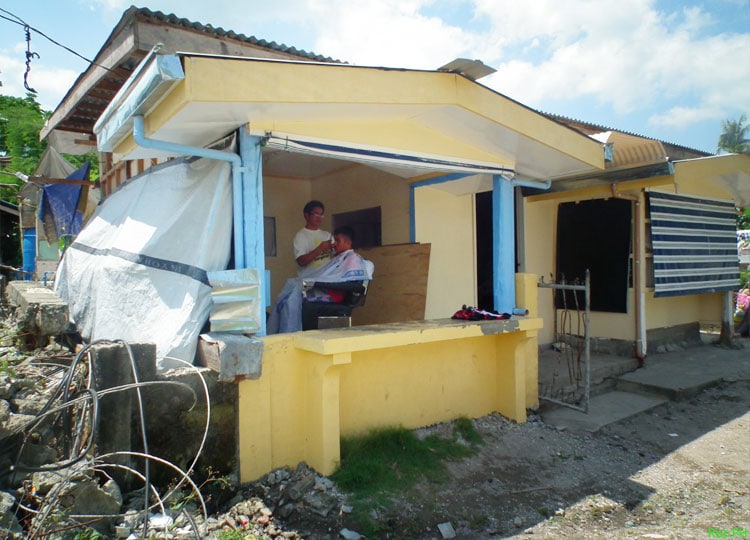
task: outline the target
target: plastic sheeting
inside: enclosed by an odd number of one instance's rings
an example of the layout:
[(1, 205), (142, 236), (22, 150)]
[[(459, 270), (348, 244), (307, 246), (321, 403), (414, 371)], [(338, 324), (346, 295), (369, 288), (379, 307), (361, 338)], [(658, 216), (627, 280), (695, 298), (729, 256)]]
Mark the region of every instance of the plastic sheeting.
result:
[[(38, 217), (44, 224), (46, 238), (51, 243), (56, 243), (60, 237), (77, 235), (81, 230), (83, 213), (78, 208), (83, 185), (61, 184), (49, 184), (43, 187), (41, 199), (39, 206)], [(84, 165), (67, 176), (67, 180), (85, 180), (89, 178), (90, 162), (86, 161)]]
[(58, 269), (55, 284), (56, 293), (69, 304), (71, 316), (84, 340), (121, 339), (130, 342), (155, 343), (161, 370), (183, 365), (170, 359), (177, 358), (193, 364), (199, 334), (209, 315), (211, 300), (207, 272), (225, 269), (229, 261), (232, 226), (232, 189), (229, 163), (207, 159), (188, 160), (182, 159), (163, 164), (133, 179), (105, 200), (65, 254)]

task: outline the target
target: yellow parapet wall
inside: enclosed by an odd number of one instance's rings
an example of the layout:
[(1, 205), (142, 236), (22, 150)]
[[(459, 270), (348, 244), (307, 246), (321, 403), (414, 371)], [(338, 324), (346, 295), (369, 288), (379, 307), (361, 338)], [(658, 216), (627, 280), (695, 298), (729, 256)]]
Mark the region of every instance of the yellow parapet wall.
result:
[[(277, 335), (264, 338), (263, 369), (261, 379), (242, 381), (239, 386), (239, 448), (241, 482), (251, 481), (277, 467), (294, 466), (302, 460), (323, 474), (333, 473), (340, 460), (340, 437), (364, 432), (375, 427), (392, 426), (415, 428), (464, 416), (477, 417), (496, 411), (518, 422), (526, 421), (526, 407), (537, 404), (537, 332), (543, 322), (535, 317), (508, 320), (472, 322), (447, 319), (398, 323)], [(537, 290), (527, 286), (528, 302), (535, 301)]]

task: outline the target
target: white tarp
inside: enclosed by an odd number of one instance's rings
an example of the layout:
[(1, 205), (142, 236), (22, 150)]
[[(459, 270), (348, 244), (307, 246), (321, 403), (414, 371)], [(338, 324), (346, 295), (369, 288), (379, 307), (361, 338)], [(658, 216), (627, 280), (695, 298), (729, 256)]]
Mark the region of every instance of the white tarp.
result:
[(226, 269), (229, 260), (232, 229), (232, 189), (229, 163), (207, 159), (179, 159), (156, 167), (128, 182), (104, 201), (63, 257), (55, 279), (55, 291), (69, 304), (71, 316), (84, 340), (121, 339), (129, 342), (156, 343), (160, 370), (182, 365), (166, 357), (173, 357), (193, 363), (199, 332), (207, 320), (211, 306), (211, 290), (206, 272)]

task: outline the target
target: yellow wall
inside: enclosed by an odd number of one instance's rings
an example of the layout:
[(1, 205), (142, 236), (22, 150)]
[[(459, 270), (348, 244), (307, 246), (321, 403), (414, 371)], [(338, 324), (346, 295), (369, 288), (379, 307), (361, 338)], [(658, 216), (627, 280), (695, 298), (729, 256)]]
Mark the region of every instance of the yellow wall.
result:
[(294, 259), (292, 243), (295, 233), (306, 224), (301, 210), (307, 202), (312, 198), (310, 182), (306, 180), (271, 177), (265, 177), (263, 181), (264, 215), (268, 217), (274, 217), (276, 222), (276, 233), (277, 253), (276, 257), (265, 257), (265, 264), (271, 275), (271, 304), (287, 279), (297, 275), (297, 268)]
[[(555, 268), (556, 222), (558, 202), (550, 200), (532, 203), (524, 202), (524, 217), (525, 245), (521, 247), (525, 252), (525, 264), (524, 272), (535, 275), (537, 279), (544, 278), (545, 282), (554, 281)], [(545, 322), (544, 326), (539, 333), (539, 342), (543, 344), (551, 344), (554, 340), (554, 322), (553, 293), (551, 289), (539, 288), (538, 299), (538, 314)]]
[[(293, 333), (265, 337), (261, 378), (239, 382), (239, 448), (241, 481), (252, 481), (275, 467), (292, 466), (303, 460), (323, 474), (331, 474), (339, 463), (340, 436), (361, 433), (378, 426), (419, 427), (464, 416), (477, 417), (496, 411), (518, 422), (525, 421), (526, 408), (537, 404), (537, 332), (542, 322), (539, 318), (525, 318), (517, 320), (471, 322), (448, 319)], [(531, 305), (534, 300), (533, 275), (525, 280), (520, 305)]]
[(426, 186), (415, 189), (415, 211), (416, 242), (431, 243), (430, 267), (425, 314), (425, 318), (434, 318), (449, 317), (464, 304), (476, 306), (476, 271), (474, 215), (474, 195), (454, 195), (433, 187)]
[(409, 186), (402, 178), (365, 166), (353, 165), (344, 171), (312, 182), (312, 197), (323, 201), (326, 206), (326, 217), (325, 224), (332, 231), (333, 214), (380, 206), (382, 227), (381, 232), (383, 245), (403, 243), (409, 242)]
[(654, 298), (652, 289), (646, 295), (647, 329), (661, 328), (696, 322), (705, 322), (718, 323), (721, 319), (722, 293), (717, 293), (671, 297)]
[[(562, 194), (545, 194), (524, 199), (525, 257), (526, 265), (523, 271), (538, 276), (543, 276), (548, 283), (555, 271), (557, 211), (559, 203), (612, 196), (607, 187), (586, 189)], [(697, 322), (717, 322), (721, 320), (722, 293), (662, 298), (654, 298), (652, 287), (645, 293), (645, 329), (649, 330)], [(675, 192), (675, 183), (679, 194), (731, 200), (730, 195), (719, 185), (705, 181), (700, 168), (687, 166), (680, 169), (678, 164), (678, 175), (631, 182), (624, 182), (618, 185), (618, 192), (630, 195), (639, 193), (645, 188), (668, 192)], [(591, 312), (591, 337), (625, 340), (636, 340), (635, 315), (635, 291), (631, 287), (628, 291), (627, 314)], [(539, 333), (539, 343), (546, 345), (554, 341), (554, 318), (552, 289), (539, 289), (539, 316), (546, 322)]]

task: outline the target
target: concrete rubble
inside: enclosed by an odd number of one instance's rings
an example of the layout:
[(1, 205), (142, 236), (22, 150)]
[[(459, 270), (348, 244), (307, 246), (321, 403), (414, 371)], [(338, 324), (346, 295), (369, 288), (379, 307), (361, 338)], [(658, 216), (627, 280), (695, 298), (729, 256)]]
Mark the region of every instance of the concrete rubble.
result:
[[(22, 286), (7, 288), (18, 293), (11, 310), (0, 304), (0, 448), (0, 538), (19, 539), (34, 535), (61, 539), (64, 530), (85, 530), (88, 526), (108, 538), (141, 538), (144, 522), (148, 523), (147, 537), (174, 538), (217, 538), (222, 531), (234, 530), (257, 537), (332, 540), (340, 537), (337, 527), (331, 526), (329, 534), (308, 534), (303, 524), (328, 522), (342, 514), (343, 498), (332, 482), (301, 463), (295, 470), (279, 469), (244, 487), (231, 480), (234, 458), (236, 384), (223, 384), (205, 368), (174, 370), (163, 376), (171, 385), (168, 392), (143, 390), (148, 422), (155, 424), (150, 451), (174, 460), (175, 467), (187, 470), (190, 463), (175, 453), (189, 454), (190, 440), (201, 441), (200, 432), (191, 432), (191, 426), (204, 427), (205, 419), (179, 421), (179, 417), (192, 413), (210, 395), (212, 422), (216, 416), (220, 421), (204, 447), (205, 463), (216, 466), (214, 476), (209, 476), (201, 485), (222, 485), (214, 492), (202, 486), (200, 497), (205, 498), (207, 516), (195, 494), (187, 485), (163, 495), (162, 508), (150, 508), (147, 522), (144, 518), (144, 489), (134, 489), (117, 469), (133, 466), (136, 460), (101, 459), (90, 452), (67, 464), (63, 449), (74, 440), (66, 442), (59, 422), (43, 422), (59, 388), (76, 355), (67, 347), (54, 343), (53, 336), (71, 331), (67, 324), (53, 324), (52, 311), (68, 316), (64, 307), (53, 301), (51, 312), (43, 302), (30, 302), (19, 299), (31, 291), (35, 299), (45, 292)], [(109, 403), (102, 399), (99, 424), (127, 436), (98, 441), (96, 448), (100, 455), (105, 448), (117, 455), (116, 443), (131, 444), (131, 416), (122, 414), (134, 407), (133, 400), (116, 392)], [(93, 366), (98, 383), (115, 386), (117, 371), (128, 372), (130, 365), (122, 360), (122, 347), (105, 345), (93, 352), (99, 363)], [(151, 368), (149, 345), (131, 344), (141, 380), (160, 379)], [(229, 456), (223, 455), (217, 449), (229, 450)], [(221, 430), (231, 433), (226, 440)]]

